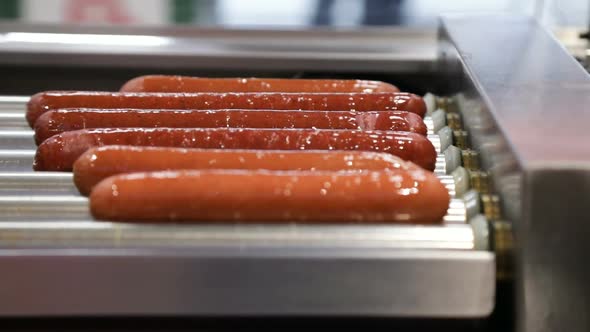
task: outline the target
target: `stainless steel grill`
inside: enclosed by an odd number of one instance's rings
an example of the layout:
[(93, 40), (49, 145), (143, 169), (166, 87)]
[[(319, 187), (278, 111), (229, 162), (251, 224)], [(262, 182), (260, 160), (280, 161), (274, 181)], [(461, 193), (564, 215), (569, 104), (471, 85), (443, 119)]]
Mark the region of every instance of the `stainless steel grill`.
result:
[[(587, 103), (590, 81), (586, 73), (543, 29), (529, 19), (513, 17), (470, 17), (443, 17), (437, 39), (433, 32), (382, 30), (355, 32), (284, 32), (203, 30), (197, 38), (184, 30), (130, 30), (117, 33), (156, 37), (165, 44), (134, 48), (117, 45), (116, 52), (105, 53), (109, 45), (91, 49), (40, 42), (39, 30), (2, 25), (6, 38), (0, 44), (0, 66), (12, 63), (15, 55), (23, 68), (61, 66), (71, 81), (75, 69), (107, 68), (121, 75), (126, 69), (236, 76), (249, 75), (253, 69), (263, 76), (308, 76), (377, 77), (438, 94), (427, 95), (429, 136), (439, 152), (436, 172), (454, 197), (441, 226), (375, 225), (144, 225), (96, 222), (89, 218), (86, 199), (77, 195), (69, 174), (31, 172), (35, 146), (23, 115), (26, 97), (0, 97), (0, 263), (3, 279), (0, 291), (8, 301), (0, 301), (0, 316), (142, 315), (214, 316), (371, 316), (405, 318), (486, 318), (492, 313), (500, 294), (499, 282), (509, 280), (516, 286), (519, 328), (528, 331), (554, 330), (554, 317), (559, 317), (559, 328), (588, 328), (587, 281), (590, 273), (575, 257), (589, 249), (585, 239), (589, 214), (585, 203), (590, 192), (590, 158), (586, 146), (588, 112), (577, 111)], [(109, 29), (78, 31), (45, 29), (63, 39), (70, 33), (113, 34)], [(34, 287), (36, 301), (21, 300), (22, 294)], [(57, 85), (78, 86), (58, 79)], [(68, 62), (59, 56), (70, 53)], [(95, 89), (105, 88), (105, 79)]]

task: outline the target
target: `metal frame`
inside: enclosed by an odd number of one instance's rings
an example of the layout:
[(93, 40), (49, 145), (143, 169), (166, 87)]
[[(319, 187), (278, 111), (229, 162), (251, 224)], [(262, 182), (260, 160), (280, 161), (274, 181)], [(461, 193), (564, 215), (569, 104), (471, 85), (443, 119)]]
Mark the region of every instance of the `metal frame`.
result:
[[(481, 317), (482, 311), (491, 312), (494, 292), (493, 255), (487, 252), (468, 251), (452, 252), (378, 249), (374, 250), (331, 248), (300, 250), (273, 248), (264, 249), (247, 247), (230, 250), (220, 247), (207, 250), (180, 251), (115, 249), (103, 250), (55, 250), (0, 250), (0, 256), (4, 286), (1, 290), (0, 312), (4, 315), (18, 316), (91, 315), (203, 315), (258, 316), (263, 313), (267, 316), (327, 316), (474, 317)], [(484, 298), (469, 296), (464, 291), (477, 288)], [(434, 280), (438, 285), (436, 293), (430, 292)], [(460, 275), (456, 272), (469, 269), (470, 273)], [(437, 271), (435, 279), (429, 275), (430, 271)]]
[(590, 196), (590, 133), (586, 128), (590, 115), (586, 108), (590, 103), (590, 78), (587, 73), (553, 36), (531, 19), (511, 16), (448, 16), (443, 18), (440, 35), (445, 45), (453, 45), (454, 49), (442, 48), (441, 57), (454, 78), (464, 73), (472, 79), (457, 85), (457, 98), (463, 106), (466, 124), (472, 135), (473, 143), (481, 152), (484, 166), (493, 174), (496, 190), (501, 194), (505, 216), (514, 223), (517, 244), (516, 259), (517, 320), (520, 331), (586, 331), (590, 329), (590, 310), (589, 293), (590, 267), (580, 262), (581, 256), (590, 251), (590, 244), (587, 239), (590, 232), (588, 200)]
[(204, 28), (198, 30), (178, 27), (162, 28), (82, 27), (69, 26), (29, 25), (9, 23), (0, 23), (0, 65), (41, 65), (75, 67), (143, 68), (158, 70), (170, 69), (211, 70), (268, 70), (352, 72), (362, 71), (379, 73), (390, 72), (434, 72), (436, 63), (436, 32), (432, 29), (389, 28), (356, 30), (256, 30)]

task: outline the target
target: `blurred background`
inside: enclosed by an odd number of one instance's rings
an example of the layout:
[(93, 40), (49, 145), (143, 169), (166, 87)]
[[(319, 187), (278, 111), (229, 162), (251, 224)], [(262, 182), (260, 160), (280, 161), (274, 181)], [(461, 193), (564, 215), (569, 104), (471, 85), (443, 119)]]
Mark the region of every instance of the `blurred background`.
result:
[[(313, 76), (309, 68), (302, 65), (323, 55), (329, 68), (313, 68), (317, 71), (344, 70), (333, 59), (354, 59), (356, 73), (362, 69), (372, 73), (371, 79), (386, 79), (373, 75), (387, 70), (396, 74), (396, 82), (404, 82), (404, 88), (416, 90), (427, 89), (439, 91), (437, 87), (424, 86), (424, 76), (416, 83), (412, 79), (433, 70), (437, 52), (436, 38), (438, 19), (441, 14), (504, 14), (534, 17), (553, 32), (557, 38), (581, 64), (590, 69), (590, 45), (588, 41), (590, 21), (590, 0), (444, 0), (150, 0), (1, 0), (0, 5), (0, 22), (2, 30), (9, 33), (0, 34), (0, 48), (4, 51), (6, 67), (0, 66), (0, 70), (15, 77), (9, 82), (0, 84), (0, 92), (25, 94), (44, 89), (49, 83), (53, 88), (88, 87), (108, 90), (131, 77), (147, 72), (224, 76), (233, 73), (213, 70), (215, 66), (227, 69), (240, 65), (240, 75), (263, 76), (271, 75), (259, 69), (273, 67), (267, 60), (258, 63), (252, 60), (246, 67), (252, 72), (244, 72), (244, 60), (255, 54), (265, 59), (270, 54), (280, 53), (282, 57), (305, 59), (296, 63), (304, 67), (281, 73), (285, 77)], [(323, 30), (337, 30), (347, 35), (337, 39), (322, 35)], [(84, 79), (92, 69), (105, 66), (112, 69), (107, 72), (94, 69), (92, 83)], [(108, 33), (107, 37), (77, 37), (73, 34), (84, 33)], [(380, 65), (369, 68), (368, 57), (382, 61)], [(253, 39), (242, 34), (247, 29), (260, 34)], [(142, 38), (124, 36), (128, 33), (146, 35)], [(242, 58), (239, 63), (230, 59), (239, 53)], [(63, 85), (58, 85), (52, 77), (60, 76)], [(27, 78), (26, 66), (35, 66)], [(283, 68), (282, 60), (273, 65)], [(309, 33), (310, 28), (322, 30)], [(46, 77), (52, 81), (45, 81), (39, 77)], [(22, 54), (14, 57), (11, 52)], [(171, 36), (183, 38), (166, 39)], [(281, 31), (279, 36), (272, 32)]]
[(69, 0), (2, 0), (0, 4), (0, 17), (6, 20), (14, 20), (26, 22), (48, 23), (146, 25), (190, 24), (204, 26), (286, 27), (299, 28), (312, 25), (341, 27), (402, 25), (415, 26), (431, 26), (436, 24), (436, 18), (440, 13), (459, 12), (478, 12), (507, 13), (533, 15), (549, 26), (588, 26), (588, 1), (486, 0), (448, 0), (444, 1), (430, 0), (306, 0), (285, 1), (265, 0)]

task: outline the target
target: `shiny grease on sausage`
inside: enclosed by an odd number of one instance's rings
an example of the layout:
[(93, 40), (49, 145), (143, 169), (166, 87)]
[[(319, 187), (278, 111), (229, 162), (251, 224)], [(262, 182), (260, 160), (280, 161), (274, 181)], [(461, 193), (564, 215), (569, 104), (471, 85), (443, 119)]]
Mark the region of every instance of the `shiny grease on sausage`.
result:
[(360, 151), (319, 151), (315, 150), (301, 151), (247, 150), (187, 149), (181, 148), (118, 146), (93, 147), (78, 158), (73, 166), (74, 182), (81, 194), (88, 195), (93, 187), (102, 180), (110, 176), (124, 173), (171, 170), (196, 170), (213, 169), (288, 170), (332, 171), (349, 170), (370, 170), (415, 169), (419, 167), (400, 159), (390, 154)]
[(402, 111), (364, 112), (338, 111), (300, 111), (250, 110), (152, 110), (130, 109), (60, 109), (49, 111), (40, 116), (35, 123), (35, 139), (38, 145), (51, 136), (67, 131), (98, 128), (138, 127), (151, 128), (161, 127), (176, 128), (215, 128), (219, 127), (238, 128), (301, 128), (334, 129), (385, 130), (414, 132), (426, 135), (427, 127), (419, 116), (413, 113)]
[(353, 111), (365, 112), (370, 111), (378, 111), (401, 110), (415, 113), (423, 117), (426, 111), (426, 105), (421, 97), (413, 94), (400, 92), (384, 93), (154, 93), (63, 91), (51, 91), (34, 94), (28, 103), (26, 117), (31, 128), (40, 115), (49, 110), (64, 108), (127, 108), (150, 109), (263, 109), (286, 110)]
[(121, 88), (120, 92), (363, 92), (367, 93), (378, 92), (399, 92), (398, 88), (391, 84), (379, 81), (363, 80), (319, 79), (291, 79), (269, 78), (211, 78), (180, 76), (158, 75), (147, 75), (134, 78), (125, 83)]
[(76, 159), (90, 148), (107, 145), (121, 145), (219, 149), (254, 149), (277, 150), (351, 150), (381, 152), (389, 153), (416, 164), (428, 170), (434, 170), (436, 154), (433, 144), (424, 136), (417, 133), (380, 131), (290, 129), (246, 129), (224, 128), (202, 129), (160, 128), (110, 128), (108, 129), (89, 129), (67, 132), (51, 137), (38, 147), (33, 166), (35, 170), (56, 171), (70, 171)]
[(439, 223), (447, 210), (449, 202), (449, 193), (435, 175), (420, 169), (410, 170), (397, 169), (385, 172), (366, 171), (362, 172), (280, 171), (235, 171), (222, 170), (133, 173), (113, 176), (102, 181), (95, 187), (90, 196), (91, 212), (96, 219), (137, 222), (179, 221), (194, 222), (256, 222), (341, 223), (345, 222), (362, 223)]

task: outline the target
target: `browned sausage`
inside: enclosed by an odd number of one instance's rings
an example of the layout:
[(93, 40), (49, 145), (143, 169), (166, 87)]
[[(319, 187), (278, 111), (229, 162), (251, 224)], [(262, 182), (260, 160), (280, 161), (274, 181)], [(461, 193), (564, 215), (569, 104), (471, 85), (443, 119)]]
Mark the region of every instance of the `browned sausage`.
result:
[(148, 75), (134, 78), (123, 85), (120, 91), (125, 92), (364, 92), (368, 93), (377, 92), (399, 92), (398, 88), (390, 84), (379, 81), (357, 80), (325, 79), (287, 79), (265, 78), (210, 78), (179, 76)]
[(172, 171), (122, 174), (110, 177), (97, 184), (90, 196), (91, 212), (96, 219), (106, 220), (140, 222), (186, 221), (191, 222), (241, 222), (358, 223), (412, 223), (427, 224), (440, 223), (448, 208), (449, 200), (448, 192), (435, 175), (426, 171), (397, 169), (385, 172), (365, 171), (358, 172), (286, 171), (240, 171), (216, 170), (194, 171)]
[(119, 110), (87, 109), (57, 109), (45, 113), (35, 122), (35, 137), (37, 144), (54, 135), (66, 131), (90, 128), (142, 127), (147, 128), (158, 127), (181, 128), (214, 128), (218, 127), (239, 128), (302, 128), (335, 129), (386, 130), (415, 132), (426, 135), (427, 129), (422, 119), (417, 114), (400, 111), (366, 112), (324, 111), (281, 111), (259, 110), (145, 110), (131, 109)]
[(245, 129), (225, 128), (201, 129), (157, 128), (153, 129), (139, 128), (125, 128), (111, 129), (89, 129), (66, 132), (52, 137), (39, 145), (33, 166), (35, 170), (56, 171), (70, 171), (76, 159), (89, 148), (108, 145), (159, 146), (163, 147), (249, 149), (282, 150), (350, 150), (384, 152), (392, 154), (430, 170), (434, 169), (436, 158), (436, 152), (431, 142), (423, 135), (405, 132), (332, 130), (294, 129)]
[(31, 128), (40, 115), (50, 109), (67, 108), (127, 108), (150, 109), (259, 109), (294, 110), (353, 111), (377, 111), (402, 110), (418, 114), (423, 117), (426, 111), (426, 106), (423, 99), (417, 95), (399, 92), (395, 93), (130, 93), (54, 91), (35, 94), (29, 101), (26, 116)]
[(418, 168), (418, 166), (400, 159), (390, 154), (360, 151), (313, 151), (241, 150), (193, 149), (175, 148), (119, 146), (115, 145), (95, 148), (90, 149), (77, 159), (73, 166), (74, 182), (82, 195), (88, 195), (93, 186), (105, 178), (114, 175), (124, 173), (167, 170), (200, 169), (237, 169), (296, 170), (326, 170), (330, 171), (347, 170), (384, 170), (401, 168), (406, 169)]

